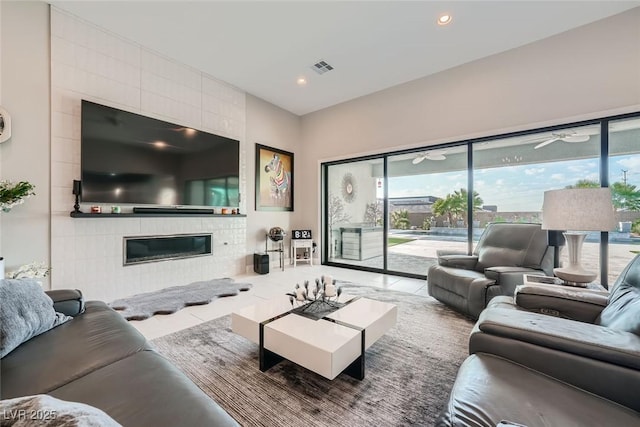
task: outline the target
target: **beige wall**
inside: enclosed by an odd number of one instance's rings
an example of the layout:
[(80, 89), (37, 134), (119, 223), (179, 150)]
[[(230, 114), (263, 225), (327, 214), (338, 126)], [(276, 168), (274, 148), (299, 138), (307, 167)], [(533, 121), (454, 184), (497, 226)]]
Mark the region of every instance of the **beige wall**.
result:
[[(69, 186), (78, 173), (78, 168), (58, 168), (52, 178), (51, 163), (62, 164), (69, 151), (61, 139), (51, 137), (51, 102), (56, 107), (56, 129), (60, 128), (58, 109), (65, 109), (76, 104), (64, 103), (64, 93), (56, 86), (54, 99), (50, 102), (51, 59), (50, 51), (49, 6), (42, 2), (0, 2), (1, 14), (1, 81), (2, 105), (10, 111), (13, 117), (14, 137), (0, 146), (0, 179), (27, 179), (36, 185), (37, 196), (7, 214), (0, 214), (1, 249), (0, 255), (5, 257), (8, 269), (33, 261), (43, 261), (51, 265), (53, 257), (73, 255), (66, 238), (71, 228), (59, 227), (52, 231), (50, 224), (53, 211), (55, 220), (63, 221), (68, 219), (67, 210), (71, 210), (73, 201)], [(264, 239), (255, 237), (259, 230), (277, 224), (290, 230), (292, 213), (254, 212), (254, 147), (257, 142), (295, 152), (300, 140), (298, 117), (259, 99), (250, 96), (250, 105), (246, 105), (242, 93), (241, 112), (244, 121), (245, 113), (248, 120), (241, 130), (247, 137), (241, 137), (249, 148), (243, 152), (241, 167), (246, 185), (241, 205), (248, 218), (226, 220), (220, 243), (235, 241), (242, 235), (242, 263), (252, 264), (251, 256), (244, 256), (263, 249)], [(69, 277), (78, 277), (65, 268), (58, 268), (55, 274), (63, 276), (54, 287), (64, 287)], [(103, 84), (97, 97), (102, 100), (106, 92), (112, 92), (120, 87)], [(108, 222), (109, 228), (125, 226), (124, 222)], [(54, 208), (50, 202), (50, 188), (55, 189)], [(167, 221), (158, 220), (152, 226), (163, 228)], [(57, 49), (58, 60), (69, 51)], [(236, 232), (236, 222), (242, 222), (241, 233)], [(215, 122), (207, 122), (206, 127), (215, 128)], [(227, 97), (229, 91), (222, 90), (219, 95)], [(126, 102), (111, 101), (126, 108)], [(300, 198), (301, 186), (296, 191), (296, 199)], [(252, 233), (245, 239), (245, 228)], [(73, 108), (66, 117), (77, 113)], [(53, 250), (52, 238), (58, 239)], [(131, 91), (119, 91), (125, 96)], [(96, 220), (89, 220), (92, 224), (97, 227)], [(125, 289), (118, 289), (118, 293), (126, 293)], [(57, 39), (56, 48), (62, 47)], [(220, 123), (228, 125), (229, 119)], [(226, 107), (225, 112), (234, 110)]]
[[(253, 261), (252, 256), (253, 252), (265, 250), (265, 233), (270, 227), (278, 226), (289, 232), (297, 227), (302, 228), (309, 228), (310, 224), (305, 226), (303, 220), (293, 223), (291, 212), (255, 211), (255, 147), (256, 143), (280, 149), (294, 153), (294, 213), (301, 209), (301, 200), (306, 190), (303, 185), (298, 184), (297, 177), (300, 173), (299, 167), (301, 160), (298, 148), (301, 140), (299, 117), (254, 96), (247, 95), (246, 102), (247, 172), (247, 185), (246, 200), (248, 220), (247, 225), (247, 264), (252, 265)], [(272, 255), (271, 262), (276, 261)]]
[(306, 191), (297, 202), (296, 218), (313, 219), (316, 236), (320, 226), (320, 182), (319, 163), (324, 161), (460, 140), (471, 137), (495, 135), (509, 131), (522, 130), (624, 112), (640, 111), (640, 7), (628, 12), (516, 49), (479, 60), (320, 111), (302, 117), (302, 161), (298, 162), (298, 184), (315, 191)]
[[(640, 110), (640, 8), (614, 17), (526, 46), (380, 92), (299, 118), (248, 94), (246, 104), (246, 172), (247, 254), (247, 263), (251, 264), (250, 253), (263, 248), (262, 231), (276, 224), (287, 229), (312, 227), (319, 242), (319, 165), (321, 161), (433, 144), (475, 136), (487, 135), (621, 112)], [(12, 114), (14, 135), (11, 140), (0, 145), (0, 178), (5, 179), (27, 179), (37, 185), (37, 196), (7, 214), (0, 214), (1, 252), (10, 267), (33, 261), (50, 261), (50, 108), (49, 7), (43, 2), (0, 2), (0, 73), (1, 103)], [(254, 151), (256, 142), (295, 152), (295, 212), (254, 212)]]
[(49, 213), (50, 201), (49, 181), (50, 171), (50, 109), (49, 96), (50, 92), (49, 73), (49, 6), (42, 2), (2, 2), (0, 48), (2, 106), (12, 115), (12, 138), (0, 145), (1, 178), (15, 181), (26, 180), (36, 185), (36, 195), (8, 213), (0, 213), (1, 248), (0, 253), (5, 259), (7, 272), (20, 265), (36, 261), (49, 263), (50, 221)]

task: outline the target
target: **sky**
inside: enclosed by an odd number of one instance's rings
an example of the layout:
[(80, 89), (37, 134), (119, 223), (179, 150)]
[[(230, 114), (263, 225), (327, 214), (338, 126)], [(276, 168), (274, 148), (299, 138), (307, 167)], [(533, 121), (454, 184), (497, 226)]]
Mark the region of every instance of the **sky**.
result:
[[(479, 193), (484, 205), (497, 205), (500, 212), (527, 211), (541, 211), (544, 191), (562, 188), (573, 184), (582, 179), (599, 181), (599, 159), (578, 160), (510, 166), (478, 170), (474, 171), (474, 190)], [(467, 175), (465, 171), (457, 172), (389, 178), (389, 197), (428, 196), (445, 197), (448, 193), (467, 187)], [(626, 176), (628, 184), (636, 185), (640, 190), (640, 155), (610, 156), (609, 163), (610, 182), (623, 181), (623, 170), (627, 171)], [(378, 190), (378, 198), (383, 196)]]

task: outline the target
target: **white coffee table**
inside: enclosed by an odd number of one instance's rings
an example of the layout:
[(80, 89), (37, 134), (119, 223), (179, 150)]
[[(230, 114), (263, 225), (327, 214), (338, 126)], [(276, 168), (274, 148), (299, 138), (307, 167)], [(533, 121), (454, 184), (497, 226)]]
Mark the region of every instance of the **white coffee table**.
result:
[(362, 380), (365, 372), (365, 351), (392, 327), (397, 323), (397, 307), (392, 304), (359, 297), (342, 296), (340, 301), (347, 301), (345, 306), (317, 320), (291, 312), (291, 305), (285, 297), (271, 301), (267, 301), (243, 308), (232, 313), (232, 331), (260, 345), (260, 370), (265, 371), (285, 358), (331, 380), (343, 372)]

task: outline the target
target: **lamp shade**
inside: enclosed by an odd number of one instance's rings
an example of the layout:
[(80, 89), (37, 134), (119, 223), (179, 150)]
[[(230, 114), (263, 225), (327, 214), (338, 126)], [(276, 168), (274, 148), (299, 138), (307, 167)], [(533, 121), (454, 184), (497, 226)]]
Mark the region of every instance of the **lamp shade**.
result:
[(611, 192), (610, 188), (574, 188), (570, 189), (551, 190), (544, 193), (542, 229), (553, 230), (598, 231), (610, 231), (616, 228)]

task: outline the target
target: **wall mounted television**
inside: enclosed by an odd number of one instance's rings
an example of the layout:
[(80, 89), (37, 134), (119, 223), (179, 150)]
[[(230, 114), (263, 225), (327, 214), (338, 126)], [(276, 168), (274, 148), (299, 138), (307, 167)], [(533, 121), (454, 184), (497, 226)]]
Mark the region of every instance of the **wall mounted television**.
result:
[(239, 141), (83, 100), (81, 110), (81, 160), (82, 202), (116, 204), (140, 204), (162, 206), (222, 206), (237, 207), (239, 203)]

